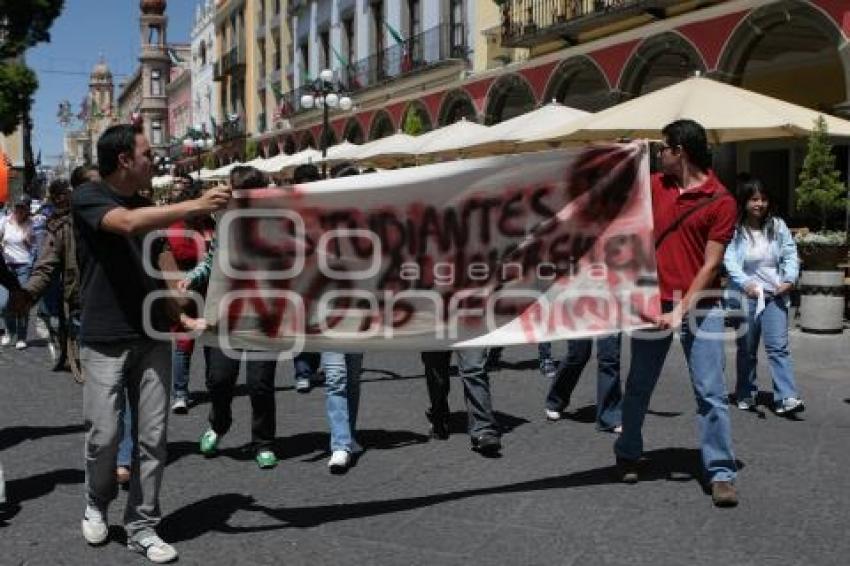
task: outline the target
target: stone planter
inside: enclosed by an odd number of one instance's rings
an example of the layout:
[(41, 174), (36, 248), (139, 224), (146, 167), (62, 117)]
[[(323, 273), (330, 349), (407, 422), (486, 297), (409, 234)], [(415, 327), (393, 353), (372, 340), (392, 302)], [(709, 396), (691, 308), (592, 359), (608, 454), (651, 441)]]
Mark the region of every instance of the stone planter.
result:
[(822, 271), (804, 270), (801, 275), (800, 286), (801, 301), (800, 308), (800, 326), (803, 331), (815, 333), (839, 333), (843, 332), (844, 304), (844, 274), (840, 271)]

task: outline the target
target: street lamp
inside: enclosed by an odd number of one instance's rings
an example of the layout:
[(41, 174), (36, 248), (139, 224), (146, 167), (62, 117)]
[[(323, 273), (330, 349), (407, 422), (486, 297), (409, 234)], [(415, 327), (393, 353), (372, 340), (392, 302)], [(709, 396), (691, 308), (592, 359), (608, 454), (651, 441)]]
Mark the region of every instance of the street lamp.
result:
[(201, 161), (200, 156), (204, 151), (209, 150), (214, 146), (214, 142), (211, 136), (201, 127), (196, 127), (188, 132), (182, 143), (185, 154), (198, 156), (197, 171), (201, 170)]
[(323, 109), (322, 137), (320, 145), (322, 153), (322, 176), (327, 178), (327, 167), (326, 163), (329, 128), (329, 109), (339, 109), (343, 111), (349, 111), (353, 104), (351, 98), (345, 95), (341, 84), (335, 83), (333, 71), (329, 69), (324, 69), (319, 73), (319, 77), (308, 86), (311, 91), (302, 95), (300, 101), (303, 108), (310, 109), (315, 107)]

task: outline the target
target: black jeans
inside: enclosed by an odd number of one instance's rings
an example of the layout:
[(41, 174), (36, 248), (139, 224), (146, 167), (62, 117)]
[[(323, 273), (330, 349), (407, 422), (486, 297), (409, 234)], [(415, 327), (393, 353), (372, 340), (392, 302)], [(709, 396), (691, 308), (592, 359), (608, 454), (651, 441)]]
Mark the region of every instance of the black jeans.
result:
[(271, 448), (274, 442), (276, 429), (276, 407), (274, 382), (276, 366), (276, 361), (245, 361), (245, 353), (239, 358), (229, 358), (220, 348), (204, 347), (206, 363), (206, 384), (211, 400), (209, 422), (213, 430), (219, 435), (226, 434), (232, 423), (231, 405), (235, 386), (239, 373), (241, 362), (245, 362), (246, 381), (252, 409), (252, 447), (256, 450)]

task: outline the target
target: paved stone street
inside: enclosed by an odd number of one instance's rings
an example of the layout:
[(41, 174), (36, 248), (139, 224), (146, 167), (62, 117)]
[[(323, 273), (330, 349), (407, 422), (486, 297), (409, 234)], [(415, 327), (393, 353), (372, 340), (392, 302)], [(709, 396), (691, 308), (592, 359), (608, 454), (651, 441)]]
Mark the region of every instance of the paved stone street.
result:
[[(197, 439), (204, 428), (207, 408), (200, 366), (194, 367), (192, 384), (198, 403), (187, 416), (173, 416), (170, 422), (169, 460), (162, 493), (163, 537), (176, 544), (183, 564), (299, 565), (344, 564), (383, 565), (791, 565), (839, 565), (850, 557), (850, 441), (850, 341), (847, 336), (814, 336), (793, 332), (792, 349), (807, 410), (796, 423), (767, 413), (745, 413), (733, 408), (733, 433), (742, 470), (738, 482), (742, 505), (732, 510), (715, 509), (694, 475), (699, 469), (693, 399), (679, 346), (674, 344), (645, 425), (650, 477), (635, 486), (617, 483), (612, 477), (612, 435), (594, 432), (595, 365), (590, 366), (575, 395), (570, 419), (548, 424), (542, 416), (546, 383), (536, 369), (534, 348), (506, 349), (501, 370), (492, 374), (494, 401), (506, 430), (503, 458), (488, 460), (470, 451), (459, 383), (452, 382), (453, 433), (448, 441), (429, 441), (424, 413), (427, 397), (418, 354), (366, 354), (359, 436), (367, 451), (347, 476), (331, 476), (326, 468), (328, 436), (321, 388), (303, 396), (293, 391), (290, 363), (280, 371), (278, 382), (278, 447), (283, 462), (273, 471), (261, 471), (241, 448), (249, 438), (248, 400), (242, 389), (235, 402), (235, 423), (218, 458), (207, 461), (197, 453)], [(82, 389), (67, 375), (46, 371), (46, 348), (36, 345), (23, 352), (0, 350), (0, 451), (14, 514), (0, 525), (0, 565), (143, 564), (146, 560), (125, 550), (123, 528), (113, 525), (108, 545), (90, 549), (81, 538), (83, 430), (81, 424)], [(119, 525), (126, 495), (123, 491), (109, 513), (113, 524)], [(770, 389), (762, 366), (761, 390)]]

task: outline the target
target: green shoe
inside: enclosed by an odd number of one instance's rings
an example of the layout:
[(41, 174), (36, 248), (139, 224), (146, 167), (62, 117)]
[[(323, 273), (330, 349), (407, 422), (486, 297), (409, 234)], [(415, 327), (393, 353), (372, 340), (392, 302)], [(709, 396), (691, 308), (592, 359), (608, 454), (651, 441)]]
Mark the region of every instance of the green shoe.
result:
[(200, 438), (199, 447), (201, 454), (208, 457), (215, 455), (217, 451), (217, 446), (220, 439), (219, 435), (211, 429), (207, 429)]
[(278, 459), (273, 451), (269, 450), (260, 450), (256, 455), (255, 459), (260, 469), (267, 469), (274, 468), (278, 463)]

